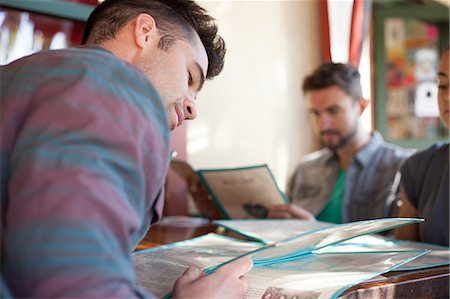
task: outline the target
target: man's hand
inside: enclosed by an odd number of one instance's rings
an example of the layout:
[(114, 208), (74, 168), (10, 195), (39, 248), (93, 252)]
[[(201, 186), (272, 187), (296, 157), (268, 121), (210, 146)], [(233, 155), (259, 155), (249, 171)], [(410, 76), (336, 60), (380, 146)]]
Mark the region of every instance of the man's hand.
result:
[(244, 257), (221, 267), (211, 275), (205, 275), (202, 270), (196, 267), (190, 267), (178, 278), (174, 286), (174, 293), (173, 298), (194, 298), (198, 299), (221, 298), (242, 298), (248, 287), (248, 282), (243, 275), (252, 269), (253, 263), (250, 257)]
[(285, 204), (281, 205), (276, 205), (272, 207), (269, 211), (269, 213), (268, 218), (275, 219), (298, 219), (314, 221), (316, 220), (314, 216), (308, 211), (300, 207), (293, 204)]

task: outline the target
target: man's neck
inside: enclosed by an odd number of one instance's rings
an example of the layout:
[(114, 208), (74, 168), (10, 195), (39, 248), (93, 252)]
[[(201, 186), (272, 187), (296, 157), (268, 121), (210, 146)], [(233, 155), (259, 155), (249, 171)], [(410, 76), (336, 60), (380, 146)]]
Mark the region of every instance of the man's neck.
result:
[(356, 154), (369, 143), (371, 137), (369, 133), (362, 129), (361, 128), (351, 141), (351, 142), (343, 147), (336, 150), (336, 153), (339, 158), (340, 165), (342, 169), (347, 170)]

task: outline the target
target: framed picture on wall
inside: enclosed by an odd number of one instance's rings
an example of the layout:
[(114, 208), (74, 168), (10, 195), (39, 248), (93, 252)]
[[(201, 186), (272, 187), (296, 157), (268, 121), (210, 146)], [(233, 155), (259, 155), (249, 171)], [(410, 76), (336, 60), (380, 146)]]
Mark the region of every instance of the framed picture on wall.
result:
[(399, 5), (392, 1), (374, 3), (374, 42), (375, 126), (387, 141), (409, 148), (424, 148), (435, 142), (448, 139), (448, 134), (440, 120), (437, 104), (437, 74), (438, 58), (440, 53), (448, 42), (448, 29), (449, 23), (448, 8), (436, 3)]

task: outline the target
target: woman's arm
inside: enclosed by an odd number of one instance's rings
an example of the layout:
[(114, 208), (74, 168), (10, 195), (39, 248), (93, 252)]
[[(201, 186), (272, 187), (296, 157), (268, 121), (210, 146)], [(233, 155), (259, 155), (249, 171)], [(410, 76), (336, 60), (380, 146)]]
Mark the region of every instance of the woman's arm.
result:
[[(418, 212), (416, 208), (412, 204), (405, 191), (402, 185), (400, 191), (401, 206), (398, 217), (419, 217)], [(398, 239), (420, 241), (419, 232), (419, 228), (418, 224), (412, 224), (395, 229), (395, 237)]]

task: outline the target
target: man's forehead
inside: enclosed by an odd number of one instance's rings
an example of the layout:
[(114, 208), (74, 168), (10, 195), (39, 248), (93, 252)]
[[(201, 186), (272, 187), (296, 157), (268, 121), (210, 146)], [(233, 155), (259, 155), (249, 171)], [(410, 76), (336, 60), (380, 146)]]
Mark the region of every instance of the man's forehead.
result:
[(346, 106), (350, 104), (356, 103), (357, 101), (349, 95), (342, 90), (342, 93), (334, 92), (326, 92), (320, 93), (318, 89), (315, 94), (313, 91), (307, 94), (307, 105), (310, 107), (320, 107), (321, 109), (325, 109), (335, 107), (339, 107)]

